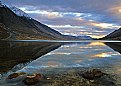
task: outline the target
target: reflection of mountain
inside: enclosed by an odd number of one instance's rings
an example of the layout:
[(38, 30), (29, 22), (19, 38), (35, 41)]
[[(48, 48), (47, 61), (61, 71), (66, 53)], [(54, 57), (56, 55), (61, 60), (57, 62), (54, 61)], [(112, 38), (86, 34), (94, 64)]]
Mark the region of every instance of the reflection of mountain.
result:
[(51, 51), (56, 49), (61, 46), (61, 43), (53, 43), (45, 42), (47, 43), (41, 42), (42, 43), (34, 42), (2, 42), (1, 40), (0, 45), (0, 72), (5, 72), (9, 70), (14, 67), (14, 66), (18, 64), (23, 63), (30, 62), (28, 61), (34, 60), (47, 53)]
[(120, 53), (121, 55), (121, 43), (112, 43), (106, 42), (108, 43), (104, 43), (113, 49), (114, 50)]

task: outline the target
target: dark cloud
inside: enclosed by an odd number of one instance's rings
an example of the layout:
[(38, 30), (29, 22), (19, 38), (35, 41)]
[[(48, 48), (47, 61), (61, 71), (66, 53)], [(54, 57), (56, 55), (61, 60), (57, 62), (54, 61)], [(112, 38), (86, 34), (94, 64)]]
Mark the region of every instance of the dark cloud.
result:
[(105, 11), (109, 8), (114, 7), (112, 6), (116, 6), (120, 4), (121, 4), (121, 1), (119, 0), (84, 0), (86, 1), (82, 0), (2, 0), (4, 3), (12, 5), (21, 6), (33, 6), (37, 8), (42, 8), (40, 7), (44, 8), (43, 7), (53, 10), (57, 10), (56, 11), (60, 10), (60, 11), (64, 9), (68, 9), (65, 11), (69, 11), (84, 12), (90, 12), (88, 13), (95, 12), (100, 12)]

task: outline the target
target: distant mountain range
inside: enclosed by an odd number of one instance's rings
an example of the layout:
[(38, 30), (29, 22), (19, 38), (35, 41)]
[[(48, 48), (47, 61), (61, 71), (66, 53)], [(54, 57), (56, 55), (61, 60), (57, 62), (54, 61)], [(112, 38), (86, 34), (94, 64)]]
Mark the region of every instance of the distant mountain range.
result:
[(53, 29), (37, 21), (32, 18), (27, 14), (21, 10), (15, 7), (8, 7), (2, 4), (0, 4), (0, 39), (9, 40), (32, 40), (30, 39), (35, 40), (42, 40), (40, 39), (45, 40), (79, 40), (92, 39), (91, 37), (87, 36), (74, 36), (64, 35)]
[(119, 29), (114, 31), (103, 38), (100, 39), (108, 40), (106, 39), (111, 40), (121, 40), (121, 28), (119, 28)]

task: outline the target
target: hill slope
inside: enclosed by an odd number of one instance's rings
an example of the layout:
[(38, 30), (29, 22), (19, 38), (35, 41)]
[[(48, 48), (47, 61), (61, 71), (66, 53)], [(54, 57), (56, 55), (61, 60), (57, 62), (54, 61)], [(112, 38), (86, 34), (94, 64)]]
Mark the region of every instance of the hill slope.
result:
[(121, 40), (121, 28), (117, 29), (119, 30), (116, 30), (103, 38), (101, 39), (108, 39), (117, 40)]
[(9, 31), (9, 35), (10, 33), (12, 34), (10, 38), (19, 39), (30, 39), (28, 38), (33, 39), (60, 39), (64, 38), (61, 36), (63, 35), (58, 32), (40, 23), (33, 19), (28, 18), (23, 16), (18, 16), (14, 13), (7, 7), (0, 7), (0, 21), (1, 25), (3, 25), (6, 29), (8, 33)]

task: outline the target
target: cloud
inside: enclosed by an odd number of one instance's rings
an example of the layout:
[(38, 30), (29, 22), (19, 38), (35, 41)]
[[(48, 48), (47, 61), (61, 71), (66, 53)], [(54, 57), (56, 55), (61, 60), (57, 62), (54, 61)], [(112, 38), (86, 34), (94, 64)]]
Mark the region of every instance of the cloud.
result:
[(70, 34), (68, 33), (75, 35), (89, 35), (93, 37), (98, 37), (98, 38), (108, 34), (109, 33), (116, 29), (118, 29), (121, 25), (120, 26), (121, 18), (121, 1), (119, 0), (3, 0), (1, 1), (8, 5), (12, 5), (17, 7), (29, 14), (32, 18), (34, 18), (39, 21), (59, 31), (64, 34)]
[(56, 28), (73, 28), (73, 29), (77, 28), (81, 28), (83, 26), (77, 26), (65, 25), (48, 25), (49, 27)]
[(104, 28), (110, 28), (108, 29), (113, 28), (120, 28), (121, 26), (118, 26), (114, 24), (108, 23), (92, 23), (92, 25), (97, 27)]
[(120, 0), (84, 0), (86, 1), (82, 0), (58, 0), (59, 1), (55, 0), (23, 0), (25, 1), (21, 0), (1, 0), (4, 2), (11, 5), (15, 5), (19, 7), (27, 6), (31, 6), (35, 7), (39, 9), (41, 8), (42, 9), (46, 9), (44, 10), (50, 9), (54, 11), (60, 11), (58, 12), (63, 11), (70, 12), (70, 11), (74, 12), (73, 11), (75, 12), (86, 13), (84, 12), (88, 13), (92, 13), (96, 12), (99, 13), (103, 13), (103, 12), (108, 10), (108, 9), (113, 7), (116, 6), (120, 6), (121, 2)]
[[(50, 12), (42, 10), (40, 11), (41, 10), (29, 11), (25, 10), (23, 11), (29, 14), (34, 14), (32, 13), (36, 14), (40, 14), (41, 16), (45, 16), (49, 18), (49, 19), (53, 18), (51, 19), (55, 18), (62, 17), (64, 16), (60, 14), (62, 13), (56, 12)], [(21, 8), (19, 9), (23, 9), (25, 8)]]

